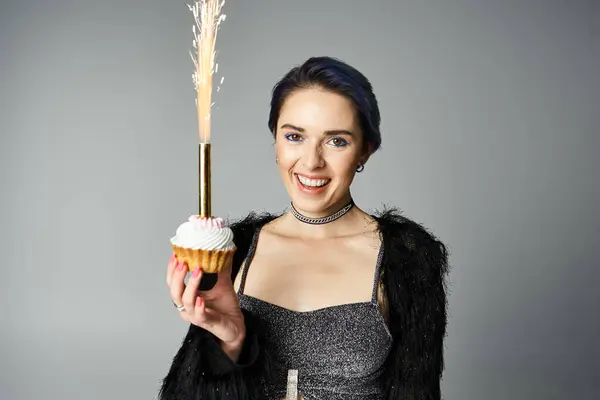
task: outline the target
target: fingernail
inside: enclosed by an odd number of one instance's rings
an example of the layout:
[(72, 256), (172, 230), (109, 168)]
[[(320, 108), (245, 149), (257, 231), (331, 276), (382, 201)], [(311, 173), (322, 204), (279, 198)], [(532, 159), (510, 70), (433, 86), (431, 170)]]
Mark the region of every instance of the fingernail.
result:
[(182, 270), (184, 265), (184, 261), (182, 259), (177, 265), (177, 269), (181, 271)]
[(200, 268), (199, 267), (195, 267), (197, 268), (193, 271), (192, 277), (197, 278), (200, 272)]
[(196, 307), (201, 307), (203, 302), (202, 298), (201, 297), (197, 297), (196, 300)]
[(170, 261), (168, 262), (172, 263), (175, 259), (176, 255), (175, 257), (175, 253), (172, 253), (171, 258), (170, 256)]

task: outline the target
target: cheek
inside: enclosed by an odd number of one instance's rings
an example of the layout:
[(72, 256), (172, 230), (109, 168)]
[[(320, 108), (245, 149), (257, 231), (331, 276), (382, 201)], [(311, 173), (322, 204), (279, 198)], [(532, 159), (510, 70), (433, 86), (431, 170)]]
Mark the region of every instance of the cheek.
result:
[(346, 180), (350, 180), (353, 178), (355, 171), (357, 162), (353, 154), (341, 154), (331, 158), (329, 163), (330, 167), (340, 179)]
[(283, 168), (291, 166), (295, 164), (301, 156), (301, 152), (298, 145), (297, 147), (284, 144), (278, 143), (276, 145), (276, 153), (279, 160), (279, 164), (280, 168)]

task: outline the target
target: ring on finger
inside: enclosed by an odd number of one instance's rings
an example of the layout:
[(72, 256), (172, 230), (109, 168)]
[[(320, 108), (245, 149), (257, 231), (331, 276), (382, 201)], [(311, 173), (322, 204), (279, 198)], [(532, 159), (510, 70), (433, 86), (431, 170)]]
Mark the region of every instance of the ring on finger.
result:
[(173, 300), (173, 304), (178, 311), (180, 311), (180, 312), (185, 310), (185, 309), (184, 305), (177, 305)]

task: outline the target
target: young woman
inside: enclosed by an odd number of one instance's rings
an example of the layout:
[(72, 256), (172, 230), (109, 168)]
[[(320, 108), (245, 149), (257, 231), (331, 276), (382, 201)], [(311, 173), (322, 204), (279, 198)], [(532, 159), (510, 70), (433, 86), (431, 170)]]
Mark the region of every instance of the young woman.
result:
[[(353, 203), (350, 188), (356, 173), (360, 173), (381, 142), (379, 108), (370, 83), (359, 71), (336, 59), (319, 57), (310, 59), (284, 76), (273, 90), (269, 123), (276, 145), (276, 164), (291, 200), (290, 211), (281, 215), (253, 214), (231, 225), (238, 249), (231, 266), (221, 273), (215, 286), (209, 290), (198, 290), (202, 275), (201, 268), (184, 284), (188, 267), (172, 257), (168, 265), (167, 280), (173, 301), (191, 327), (160, 389), (160, 400), (235, 399), (285, 399), (288, 371), (298, 370), (298, 394), (304, 400), (402, 399), (419, 400), (440, 399), (440, 383), (443, 367), (443, 342), (446, 330), (446, 306), (445, 277), (448, 267), (445, 246), (421, 226), (392, 209), (369, 215)], [(394, 185), (393, 174), (380, 177), (383, 184)]]

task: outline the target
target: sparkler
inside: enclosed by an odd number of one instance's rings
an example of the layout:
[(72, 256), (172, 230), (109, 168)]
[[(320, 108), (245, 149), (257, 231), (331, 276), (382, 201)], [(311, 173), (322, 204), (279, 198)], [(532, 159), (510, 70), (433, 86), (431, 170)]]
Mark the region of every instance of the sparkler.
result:
[[(211, 218), (211, 110), (213, 103), (212, 97), (213, 87), (213, 76), (218, 70), (218, 65), (215, 61), (216, 55), (215, 46), (219, 27), (226, 17), (221, 11), (225, 0), (195, 0), (192, 5), (187, 5), (194, 16), (193, 35), (193, 50), (189, 51), (195, 68), (192, 77), (196, 92), (196, 103), (198, 120), (199, 138), (199, 215), (204, 218)], [(221, 78), (221, 85), (225, 78)]]
[(298, 400), (298, 370), (288, 370), (288, 378), (286, 392), (286, 396), (285, 400)]

